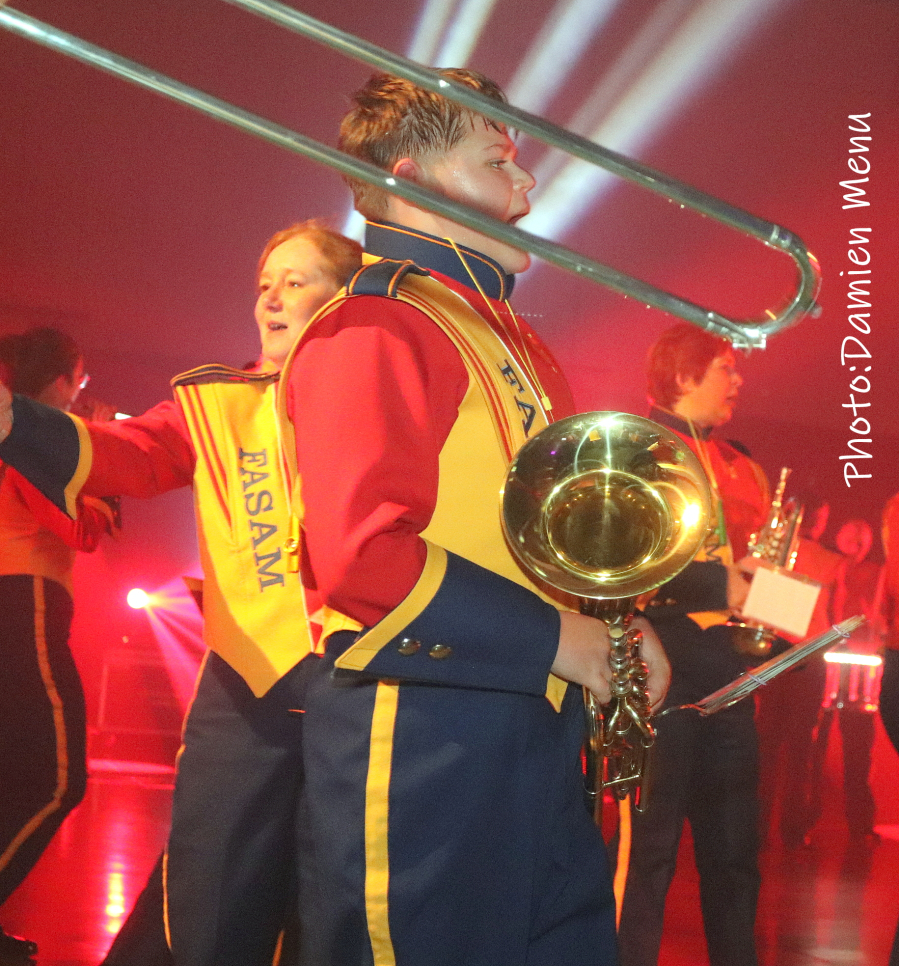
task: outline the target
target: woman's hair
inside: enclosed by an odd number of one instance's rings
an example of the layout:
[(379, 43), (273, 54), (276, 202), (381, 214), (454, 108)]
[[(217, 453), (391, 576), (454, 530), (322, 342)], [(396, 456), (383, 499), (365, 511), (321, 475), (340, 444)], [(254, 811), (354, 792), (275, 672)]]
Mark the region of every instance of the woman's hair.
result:
[(712, 361), (733, 348), (728, 340), (712, 334), (689, 323), (682, 323), (667, 329), (650, 349), (647, 358), (648, 395), (653, 403), (669, 410), (682, 394), (677, 377), (701, 382)]
[(69, 335), (50, 327), (40, 327), (18, 334), (11, 334), (0, 338), (0, 366), (3, 370), (4, 380), (12, 391), (35, 399), (60, 376), (73, 377), (82, 355), (77, 343)]
[(257, 267), (257, 280), (261, 274), (266, 261), (273, 250), (282, 244), (296, 237), (304, 238), (317, 247), (320, 253), (330, 267), (334, 279), (338, 286), (344, 286), (361, 266), (362, 249), (359, 243), (344, 236), (327, 226), (316, 220), (308, 220), (303, 222), (299, 222), (277, 233), (270, 238), (263, 251)]

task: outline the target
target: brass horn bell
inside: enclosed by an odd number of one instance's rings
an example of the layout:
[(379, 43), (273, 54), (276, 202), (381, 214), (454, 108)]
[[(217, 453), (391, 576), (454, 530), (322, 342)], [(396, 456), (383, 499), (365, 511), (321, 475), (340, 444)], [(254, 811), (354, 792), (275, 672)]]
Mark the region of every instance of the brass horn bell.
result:
[[(708, 482), (700, 463), (686, 444), (668, 429), (645, 418), (617, 412), (594, 412), (573, 416), (550, 425), (526, 443), (515, 456), (502, 491), (502, 520), (509, 546), (522, 565), (540, 582), (581, 598), (581, 611), (606, 621), (612, 639), (613, 695), (610, 704), (600, 708), (590, 692), (585, 692), (587, 710), (588, 791), (598, 812), (603, 784), (620, 799), (633, 790), (638, 801), (645, 761), (654, 737), (645, 685), (645, 666), (639, 657), (639, 632), (627, 630), (635, 599), (672, 578), (691, 561), (705, 540), (711, 515)], [(606, 761), (606, 778), (600, 763)]]

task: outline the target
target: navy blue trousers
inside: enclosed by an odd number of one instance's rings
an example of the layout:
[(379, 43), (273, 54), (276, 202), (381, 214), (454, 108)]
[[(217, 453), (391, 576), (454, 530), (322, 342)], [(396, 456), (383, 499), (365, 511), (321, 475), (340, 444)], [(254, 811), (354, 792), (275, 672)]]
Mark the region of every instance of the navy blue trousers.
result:
[(167, 924), (175, 962), (180, 966), (270, 966), (295, 892), (295, 827), (304, 775), (303, 750), (304, 707), (309, 679), (320, 669), (320, 658), (308, 656), (261, 698), (255, 697), (240, 676), (214, 653), (208, 654), (185, 725), (173, 804), (172, 824), (165, 865)]
[[(710, 966), (757, 966), (754, 931), (760, 883), (759, 867), (758, 741), (752, 701), (745, 701), (705, 719), (692, 710), (677, 710), (656, 719), (657, 739), (653, 749), (645, 812), (633, 814), (631, 858), (619, 927), (621, 966), (656, 966), (661, 942), (666, 898), (676, 867), (679, 844), (685, 821), (690, 823), (700, 884), (700, 899)], [(722, 625), (701, 632), (688, 618), (678, 621), (658, 622), (656, 628), (672, 662), (673, 676), (666, 707), (693, 702), (737, 676), (743, 668)]]
[(676, 868), (678, 849), (684, 822), (690, 823), (694, 844), (694, 855), (700, 879), (700, 900), (711, 966), (756, 966), (754, 931), (760, 880), (758, 865), (757, 753), (751, 701), (703, 719), (694, 711), (678, 711), (659, 719), (646, 812), (633, 814), (632, 851), (619, 931), (622, 966), (655, 966), (658, 960), (667, 892)]
[(73, 601), (67, 590), (54, 581), (29, 575), (4, 575), (0, 577), (0, 747), (0, 906), (12, 894), (41, 856), (64, 819), (83, 799), (87, 784), (85, 703), (81, 682), (68, 643)]
[(294, 896), (299, 920), (299, 961), (305, 966), (611, 966), (617, 962), (613, 900), (602, 840), (584, 808), (580, 759), (582, 717), (580, 691), (571, 687), (561, 715), (542, 697), (420, 685), (390, 685), (333, 670), (333, 656), (353, 638), (335, 634), (325, 658), (309, 657), (262, 699), (256, 699), (225, 663), (212, 655), (204, 668), (186, 727), (180, 760), (166, 875), (172, 947), (177, 966), (267, 966)]

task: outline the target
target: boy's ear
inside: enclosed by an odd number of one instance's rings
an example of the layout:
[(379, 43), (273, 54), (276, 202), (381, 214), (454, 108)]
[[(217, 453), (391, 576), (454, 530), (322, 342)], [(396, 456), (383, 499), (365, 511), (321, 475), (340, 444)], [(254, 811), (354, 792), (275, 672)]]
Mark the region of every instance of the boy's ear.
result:
[(392, 174), (410, 181), (420, 184), (423, 182), (423, 173), (419, 164), (414, 160), (408, 157), (404, 157), (395, 162), (391, 170)]
[(686, 377), (679, 373), (675, 373), (675, 381), (681, 395), (696, 387), (696, 382), (690, 377)]

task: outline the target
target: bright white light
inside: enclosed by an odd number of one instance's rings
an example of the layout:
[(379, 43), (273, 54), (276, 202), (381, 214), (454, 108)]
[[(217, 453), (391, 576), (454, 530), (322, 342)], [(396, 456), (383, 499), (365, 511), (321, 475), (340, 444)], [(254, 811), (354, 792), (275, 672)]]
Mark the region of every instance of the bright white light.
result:
[(366, 220), (359, 212), (353, 209), (348, 214), (345, 222), (341, 230), (346, 237), (356, 240), (361, 244), (364, 240)]
[(857, 654), (845, 652), (828, 652), (824, 654), (824, 660), (829, 663), (858, 665), (875, 667), (882, 665), (882, 658), (877, 655), (871, 655)]
[(150, 596), (143, 590), (139, 588), (134, 588), (127, 593), (126, 600), (129, 606), (135, 609), (139, 609), (146, 608), (150, 602)]
[(424, 64), (433, 65), (434, 61), (434, 55), (441, 37), (455, 5), (455, 0), (428, 0), (419, 20), (413, 39), (407, 52), (407, 56), (411, 59)]
[(107, 933), (116, 934), (121, 927), (121, 923), (126, 911), (126, 907), (124, 891), (124, 875), (120, 872), (110, 872), (107, 885), (107, 901), (104, 911), (107, 918), (105, 925)]
[(559, 0), (523, 59), (506, 91), (510, 103), (535, 114), (540, 114), (566, 80), (587, 47), (593, 40), (603, 22), (607, 20), (620, 0)]
[[(602, 74), (588, 97), (565, 126), (573, 132), (588, 137), (599, 129), (618, 101), (663, 48), (696, 0), (663, 0), (640, 27), (631, 41), (620, 53), (614, 63)], [(569, 160), (569, 156), (557, 150), (548, 153), (532, 172), (539, 187), (548, 185)], [(597, 136), (593, 139), (606, 143)]]
[(443, 67), (464, 67), (472, 54), (497, 0), (464, 0), (452, 23), (442, 46), (436, 56), (434, 66)]
[[(634, 155), (683, 103), (725, 63), (734, 50), (757, 24), (770, 18), (771, 9), (783, 0), (706, 0), (694, 8), (647, 67), (632, 82), (599, 124), (585, 136), (618, 152)], [(613, 176), (579, 159), (567, 163), (560, 174), (541, 192), (523, 226), (532, 232), (551, 238), (559, 238), (586, 214), (608, 187)], [(681, 4), (671, 2), (668, 6), (673, 11)], [(653, 33), (659, 27), (652, 22)], [(630, 48), (623, 56), (630, 56)]]
[[(192, 697), (199, 664), (204, 650), (203, 641), (202, 616), (188, 585), (180, 578), (175, 578), (168, 583), (155, 589), (152, 604), (144, 612), (162, 654), (174, 693), (180, 705), (185, 711)], [(200, 569), (196, 566), (191, 568), (190, 572)]]

